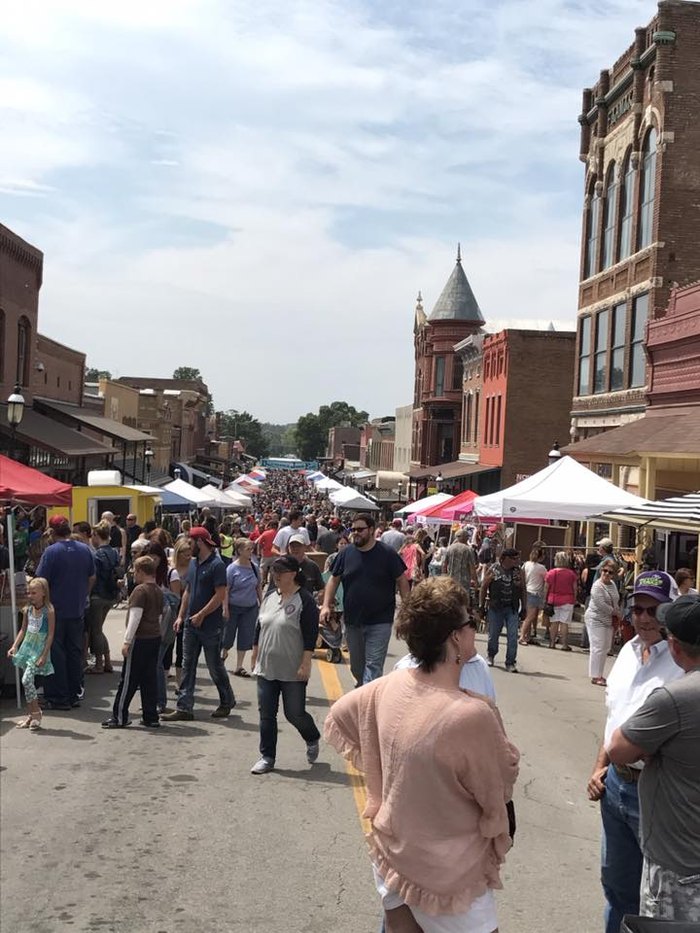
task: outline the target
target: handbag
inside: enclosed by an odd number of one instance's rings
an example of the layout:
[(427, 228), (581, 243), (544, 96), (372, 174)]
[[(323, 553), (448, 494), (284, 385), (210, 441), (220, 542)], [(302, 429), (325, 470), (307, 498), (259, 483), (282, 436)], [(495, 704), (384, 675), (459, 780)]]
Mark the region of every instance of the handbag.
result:
[[(544, 605), (543, 610), (543, 616), (550, 618), (554, 615), (555, 607), (553, 603), (548, 600)], [(555, 583), (556, 585), (557, 576), (555, 572)]]

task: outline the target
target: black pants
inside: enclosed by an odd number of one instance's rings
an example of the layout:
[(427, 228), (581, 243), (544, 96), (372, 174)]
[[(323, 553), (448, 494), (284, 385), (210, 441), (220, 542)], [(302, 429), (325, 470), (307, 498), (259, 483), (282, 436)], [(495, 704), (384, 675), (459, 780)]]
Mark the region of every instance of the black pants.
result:
[(129, 654), (123, 663), (121, 677), (114, 702), (113, 717), (124, 726), (129, 720), (129, 706), (137, 690), (140, 689), (143, 720), (149, 723), (158, 721), (157, 704), (157, 665), (161, 639), (159, 638), (135, 639)]

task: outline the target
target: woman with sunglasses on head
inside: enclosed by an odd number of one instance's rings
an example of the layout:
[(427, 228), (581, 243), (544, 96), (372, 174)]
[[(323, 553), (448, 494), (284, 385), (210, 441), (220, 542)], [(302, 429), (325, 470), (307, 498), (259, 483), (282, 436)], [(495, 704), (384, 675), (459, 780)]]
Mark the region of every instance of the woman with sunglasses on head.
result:
[(396, 633), (406, 641), (418, 667), (395, 671), (343, 696), (332, 708), (326, 721), (325, 738), (366, 775), (367, 805), (363, 815), (372, 822), (368, 838), (377, 889), (383, 905), (386, 933), (492, 933), (498, 926), (493, 890), (501, 887), (499, 869), (511, 844), (506, 802), (510, 800), (517, 775), (519, 754), (508, 741), (497, 711), (487, 700), (459, 689), (463, 662), (475, 653), (475, 631), (468, 614), (468, 592), (448, 575), (419, 582), (401, 604)]
[(592, 585), (589, 599), (584, 618), (590, 646), (589, 661), (589, 675), (593, 685), (606, 686), (607, 682), (603, 674), (606, 659), (612, 645), (615, 622), (620, 614), (620, 604), (619, 593), (615, 581), (617, 566), (613, 560), (606, 560), (599, 567), (599, 577)]

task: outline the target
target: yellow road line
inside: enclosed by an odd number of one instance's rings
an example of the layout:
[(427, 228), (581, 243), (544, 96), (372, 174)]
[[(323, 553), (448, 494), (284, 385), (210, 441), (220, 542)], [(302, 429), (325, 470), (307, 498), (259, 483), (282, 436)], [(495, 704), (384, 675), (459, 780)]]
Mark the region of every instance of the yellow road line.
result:
[[(370, 823), (363, 815), (367, 802), (367, 793), (363, 776), (349, 761), (345, 760), (345, 766), (351, 788), (352, 788), (359, 819), (364, 833), (368, 833), (370, 829)], [(324, 661), (318, 661), (317, 664), (327, 698), (332, 703), (341, 697), (344, 693), (337, 671), (337, 665)]]

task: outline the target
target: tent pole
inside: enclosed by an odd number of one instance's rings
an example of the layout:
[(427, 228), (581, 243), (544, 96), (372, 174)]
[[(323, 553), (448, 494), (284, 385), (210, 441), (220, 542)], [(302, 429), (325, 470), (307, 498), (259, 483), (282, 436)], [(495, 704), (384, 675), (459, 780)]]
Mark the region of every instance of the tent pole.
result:
[[(7, 517), (9, 568), (10, 590), (12, 619), (13, 641), (16, 641), (18, 633), (17, 616), (17, 604), (15, 570), (14, 547), (14, 514), (12, 508), (9, 508)], [(17, 708), (21, 710), (21, 693), (19, 668), (15, 667), (15, 677)]]

